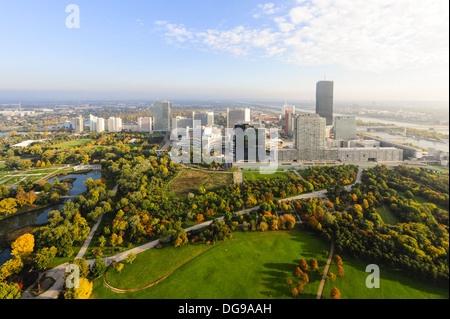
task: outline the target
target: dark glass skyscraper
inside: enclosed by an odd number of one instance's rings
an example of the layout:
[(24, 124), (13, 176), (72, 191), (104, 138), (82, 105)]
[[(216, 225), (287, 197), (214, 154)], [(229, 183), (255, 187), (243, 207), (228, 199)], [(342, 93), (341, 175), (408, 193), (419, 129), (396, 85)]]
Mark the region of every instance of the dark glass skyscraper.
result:
[(333, 91), (334, 81), (318, 81), (316, 87), (316, 113), (321, 117), (326, 118), (326, 125), (333, 125)]

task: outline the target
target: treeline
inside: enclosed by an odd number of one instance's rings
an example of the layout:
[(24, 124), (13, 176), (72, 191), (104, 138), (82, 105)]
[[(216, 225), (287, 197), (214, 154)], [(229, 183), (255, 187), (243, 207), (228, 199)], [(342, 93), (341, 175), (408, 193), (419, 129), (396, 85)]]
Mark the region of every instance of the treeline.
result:
[[(297, 201), (294, 205), (296, 210), (308, 227), (322, 233), (329, 239), (334, 238), (338, 251), (348, 251), (355, 256), (377, 261), (393, 268), (398, 268), (413, 277), (440, 283), (447, 282), (449, 278), (448, 255), (449, 240), (448, 233), (448, 211), (439, 208), (432, 202), (428, 204), (422, 204), (414, 201), (414, 196), (422, 195), (429, 191), (436, 192), (438, 201), (448, 199), (448, 175), (441, 174), (437, 175), (427, 170), (403, 167), (388, 169), (385, 165), (367, 169), (362, 176), (362, 184), (357, 184), (350, 193), (341, 187), (332, 188), (328, 190), (329, 201), (323, 202), (319, 199), (313, 199)], [(386, 204), (402, 222), (396, 225), (388, 225), (377, 212), (376, 208)], [(440, 190), (447, 192), (442, 194)]]

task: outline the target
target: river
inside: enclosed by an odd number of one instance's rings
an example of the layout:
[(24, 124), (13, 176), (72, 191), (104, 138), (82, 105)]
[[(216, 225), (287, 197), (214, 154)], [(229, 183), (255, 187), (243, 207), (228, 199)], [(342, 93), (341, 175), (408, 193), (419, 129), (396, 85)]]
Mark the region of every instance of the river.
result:
[[(381, 137), (383, 139), (396, 142), (403, 143), (410, 143), (421, 148), (427, 149), (429, 148), (446, 152), (449, 152), (449, 142), (431, 141), (422, 139), (400, 136), (402, 135), (395, 135), (382, 131), (377, 131), (367, 132), (367, 129), (363, 126), (357, 126), (357, 132), (364, 132), (372, 135)], [(433, 129), (435, 131), (444, 134), (449, 134), (449, 126), (439, 125), (427, 125), (395, 121), (391, 120), (380, 119), (374, 118), (364, 117), (356, 115), (355, 118), (364, 122), (374, 122), (384, 124), (391, 124), (403, 127), (425, 130)], [(344, 114), (334, 114), (337, 115), (346, 115)]]
[[(47, 216), (50, 211), (55, 210), (59, 210), (63, 207), (64, 203), (71, 199), (65, 199), (62, 203), (56, 204), (43, 209), (13, 216), (0, 220), (0, 235), (4, 235), (11, 231), (27, 226), (34, 225), (39, 225), (46, 224), (48, 221)], [(75, 178), (72, 187), (69, 191), (69, 195), (74, 196), (84, 193), (86, 190), (84, 183), (88, 178), (92, 178), (93, 180), (97, 180), (101, 178), (101, 171), (92, 171), (85, 174), (75, 174), (56, 176), (60, 180), (70, 178)], [(0, 252), (0, 265), (1, 265), (8, 260), (11, 259), (10, 250), (9, 248)], [(47, 182), (54, 183), (54, 179), (52, 178)]]

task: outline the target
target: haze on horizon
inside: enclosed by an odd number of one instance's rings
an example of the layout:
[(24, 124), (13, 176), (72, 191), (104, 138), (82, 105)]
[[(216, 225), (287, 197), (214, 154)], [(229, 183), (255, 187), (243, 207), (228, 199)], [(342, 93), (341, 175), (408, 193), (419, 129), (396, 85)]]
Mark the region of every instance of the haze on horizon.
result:
[(132, 3), (78, 0), (73, 2), (80, 7), (80, 29), (68, 29), (65, 23), (68, 15), (65, 11), (67, 4), (56, 0), (36, 1), (24, 0), (19, 3), (11, 1), (0, 3), (0, 100), (67, 99), (162, 99), (265, 100), (315, 100), (315, 82), (325, 79), (335, 82), (335, 101), (444, 101), (448, 107), (449, 31), (448, 0), (442, 0), (365, 0), (249, 1), (230, 0), (223, 2), (201, 0), (137, 1)]

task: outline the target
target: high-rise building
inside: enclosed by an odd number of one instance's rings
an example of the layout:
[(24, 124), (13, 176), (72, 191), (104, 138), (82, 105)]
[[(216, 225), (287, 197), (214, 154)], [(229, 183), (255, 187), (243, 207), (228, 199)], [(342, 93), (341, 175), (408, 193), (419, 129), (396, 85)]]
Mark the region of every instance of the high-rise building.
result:
[(250, 110), (249, 108), (240, 108), (238, 109), (227, 109), (227, 127), (230, 128), (234, 128), (236, 124), (239, 124), (248, 123), (251, 121)]
[(97, 129), (97, 117), (91, 114), (89, 115), (90, 131), (96, 131)]
[(105, 131), (105, 121), (103, 118), (99, 118), (95, 116), (91, 115), (90, 116), (90, 130), (93, 131), (100, 132), (98, 133)]
[(82, 116), (81, 115), (75, 119), (75, 131), (76, 133), (80, 133), (84, 131), (84, 121)]
[(105, 119), (103, 118), (97, 118), (97, 130), (96, 130), (98, 133), (106, 131), (105, 130)]
[(242, 124), (236, 124), (234, 129), (233, 144), (233, 162), (266, 162), (266, 132), (265, 128), (256, 128), (251, 125), (247, 123)]
[(295, 147), (299, 152), (300, 160), (322, 160), (324, 157), (324, 151), (326, 147), (326, 119), (316, 114), (301, 114), (296, 116), (295, 123)]
[(153, 122), (151, 117), (139, 117), (138, 120), (139, 131), (146, 132), (152, 132), (152, 122)]
[(165, 101), (158, 101), (154, 103), (153, 103), (152, 107), (153, 111), (153, 130), (158, 131), (170, 131), (171, 127), (171, 116), (173, 104), (171, 102)]
[(334, 138), (337, 140), (355, 140), (356, 138), (356, 120), (354, 116), (339, 116), (334, 118)]
[(121, 132), (123, 128), (122, 120), (121, 118), (111, 117), (108, 120), (108, 131), (111, 132)]
[(194, 110), (193, 115), (193, 120), (195, 121), (199, 121), (201, 122), (201, 126), (210, 126), (214, 125), (214, 112), (195, 112)]
[(333, 125), (333, 91), (334, 81), (318, 81), (316, 87), (316, 114), (326, 119), (326, 125)]

